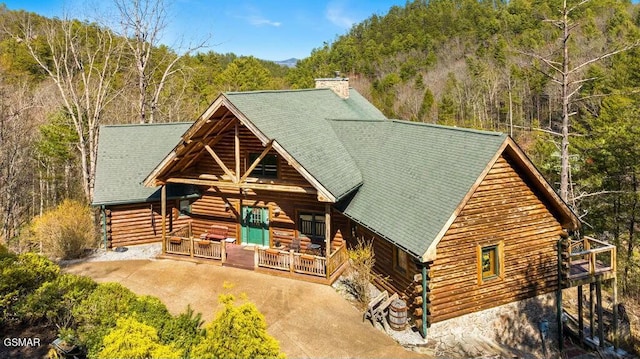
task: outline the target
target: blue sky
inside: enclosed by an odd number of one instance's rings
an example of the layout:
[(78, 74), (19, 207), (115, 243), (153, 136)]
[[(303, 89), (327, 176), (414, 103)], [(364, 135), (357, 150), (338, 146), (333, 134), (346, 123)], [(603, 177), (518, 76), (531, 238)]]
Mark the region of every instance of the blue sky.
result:
[[(337, 0), (323, 1), (291, 0), (270, 1), (233, 0), (229, 1), (209, 0), (169, 0), (168, 26), (164, 32), (163, 43), (177, 50), (179, 44), (186, 47), (209, 37), (210, 50), (222, 53), (232, 52), (241, 55), (250, 55), (269, 60), (284, 60), (292, 57), (301, 58), (307, 57), (313, 48), (321, 47), (324, 41), (331, 42), (338, 35), (345, 34), (354, 23), (358, 23), (373, 14), (384, 15), (392, 5), (405, 5), (405, 0)], [(22, 9), (50, 17), (62, 17), (65, 13), (79, 19), (93, 19), (97, 10), (101, 17), (111, 17), (115, 16), (112, 8), (107, 5), (108, 1), (90, 0), (1, 0), (12, 10)]]

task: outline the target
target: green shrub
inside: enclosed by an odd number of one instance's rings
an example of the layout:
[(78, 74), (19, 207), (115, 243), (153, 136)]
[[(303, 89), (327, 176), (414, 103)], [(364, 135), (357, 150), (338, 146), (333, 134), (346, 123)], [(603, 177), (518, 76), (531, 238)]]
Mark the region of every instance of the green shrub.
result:
[(173, 319), (165, 305), (156, 297), (146, 295), (144, 296), (138, 296), (130, 305), (128, 312), (135, 316), (135, 318), (143, 323), (153, 327), (160, 333), (162, 332), (164, 327)]
[(34, 219), (31, 225), (31, 230), (32, 236), (31, 241), (41, 243), (44, 254), (51, 258), (71, 259), (81, 257), (84, 253), (86, 249), (95, 247), (96, 243), (96, 235), (93, 217), (89, 207), (79, 202), (70, 200), (66, 200), (54, 209), (47, 212), (41, 216)]
[(185, 358), (189, 356), (191, 348), (204, 337), (205, 331), (202, 327), (203, 322), (201, 313), (195, 313), (189, 305), (186, 310), (186, 311), (171, 319), (163, 328), (159, 334), (162, 342), (165, 344), (172, 344), (177, 348), (183, 350)]
[(165, 359), (178, 358), (182, 357), (181, 351), (169, 345), (161, 344), (155, 327), (139, 322), (133, 317), (127, 318), (119, 318), (115, 328), (110, 331), (104, 338), (102, 342), (103, 347), (98, 353), (97, 358), (125, 358), (136, 359), (159, 358)]
[(230, 295), (220, 295), (220, 302), (224, 304), (224, 309), (206, 329), (206, 334), (192, 349), (191, 356), (197, 358), (285, 358), (284, 354), (280, 352), (279, 343), (266, 332), (266, 322), (263, 315), (258, 311), (254, 304), (248, 302), (238, 306), (234, 305), (234, 297)]
[(18, 256), (8, 256), (0, 259), (0, 296), (0, 313), (2, 321), (19, 318), (16, 309), (16, 305), (23, 300), (29, 294), (33, 292), (45, 282), (54, 280), (59, 274), (60, 270), (59, 266), (42, 256), (32, 253), (25, 253)]
[(87, 347), (89, 357), (95, 357), (99, 350), (102, 344), (102, 340), (109, 331), (116, 326), (118, 318), (125, 317), (130, 315), (130, 309), (136, 300), (137, 296), (128, 289), (117, 283), (100, 283), (91, 294), (76, 307), (72, 309), (72, 313), (78, 324), (77, 335), (79, 340)]
[(32, 293), (26, 297), (20, 309), (24, 317), (33, 321), (39, 319), (46, 318), (49, 324), (55, 325), (59, 328), (70, 328), (74, 323), (71, 308), (76, 307), (93, 292), (97, 285), (91, 278), (69, 274), (63, 274), (50, 281), (46, 282)]
[(4, 259), (5, 258), (15, 257), (15, 255), (9, 251), (7, 247), (4, 245), (0, 243), (0, 260)]

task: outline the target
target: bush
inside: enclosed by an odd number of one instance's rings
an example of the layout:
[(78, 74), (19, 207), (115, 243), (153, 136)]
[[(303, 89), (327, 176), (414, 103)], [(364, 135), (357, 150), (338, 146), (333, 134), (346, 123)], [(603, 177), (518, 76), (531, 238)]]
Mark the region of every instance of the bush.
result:
[(375, 277), (374, 276), (373, 269), (375, 262), (374, 252), (373, 248), (372, 241), (367, 242), (362, 239), (358, 239), (358, 242), (355, 248), (349, 250), (349, 256), (351, 269), (350, 278), (344, 282), (347, 285), (349, 293), (364, 307), (368, 304), (371, 298), (369, 288)]
[(86, 249), (95, 247), (96, 241), (95, 226), (91, 211), (89, 207), (79, 202), (70, 200), (66, 200), (57, 207), (41, 216), (34, 219), (31, 225), (32, 241), (42, 243), (42, 249), (44, 254), (51, 258), (71, 259), (81, 257), (84, 253)]
[(74, 322), (71, 308), (77, 306), (93, 292), (97, 285), (91, 278), (79, 276), (71, 274), (63, 274), (50, 281), (46, 282), (32, 293), (28, 295), (22, 305), (20, 310), (24, 317), (33, 321), (39, 319), (45, 318), (49, 324), (55, 325), (59, 328), (68, 328), (73, 326)]
[(280, 352), (279, 343), (266, 332), (266, 322), (263, 315), (258, 311), (254, 304), (248, 302), (238, 306), (234, 305), (234, 297), (230, 295), (220, 295), (220, 302), (224, 304), (224, 309), (206, 329), (206, 335), (194, 347), (191, 352), (193, 358), (285, 358), (284, 354)]
[(205, 331), (202, 327), (203, 322), (201, 313), (195, 313), (189, 305), (186, 311), (173, 318), (168, 322), (165, 325), (159, 335), (163, 344), (172, 344), (177, 348), (182, 350), (185, 357), (189, 357), (189, 354), (192, 347), (204, 337)]
[(2, 321), (19, 318), (15, 308), (27, 295), (33, 292), (45, 282), (52, 281), (59, 276), (60, 267), (46, 258), (33, 253), (25, 253), (18, 256), (6, 256), (0, 260), (0, 297), (0, 313)]
[(95, 357), (100, 349), (103, 339), (111, 329), (115, 327), (118, 318), (130, 315), (130, 309), (138, 297), (128, 289), (117, 283), (100, 283), (91, 294), (76, 307), (72, 309), (72, 313), (78, 324), (77, 335), (79, 339), (87, 348), (89, 357)]
[(102, 341), (103, 347), (99, 352), (97, 358), (124, 358), (137, 359), (156, 358), (169, 359), (182, 357), (181, 351), (169, 345), (165, 345), (160, 343), (156, 329), (149, 325), (140, 322), (132, 317), (127, 318), (121, 318), (117, 320), (116, 327), (107, 334)]

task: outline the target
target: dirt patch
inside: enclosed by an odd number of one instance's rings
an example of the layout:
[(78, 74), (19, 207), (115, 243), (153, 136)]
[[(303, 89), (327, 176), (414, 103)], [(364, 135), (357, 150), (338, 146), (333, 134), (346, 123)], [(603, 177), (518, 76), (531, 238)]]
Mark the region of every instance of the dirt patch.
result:
[(8, 358), (19, 359), (46, 358), (49, 349), (49, 345), (57, 336), (57, 328), (41, 324), (32, 325), (25, 323), (10, 323), (0, 329), (0, 338), (2, 341), (0, 344), (0, 358)]

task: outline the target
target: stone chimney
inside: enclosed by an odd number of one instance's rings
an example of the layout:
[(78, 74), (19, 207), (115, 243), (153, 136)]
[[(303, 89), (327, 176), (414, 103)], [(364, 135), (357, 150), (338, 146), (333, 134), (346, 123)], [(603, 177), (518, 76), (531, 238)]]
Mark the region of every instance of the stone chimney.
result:
[(340, 73), (336, 71), (336, 77), (332, 78), (319, 78), (315, 79), (315, 88), (328, 88), (332, 90), (340, 97), (344, 99), (349, 99), (349, 79), (347, 78), (340, 77)]

